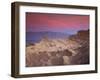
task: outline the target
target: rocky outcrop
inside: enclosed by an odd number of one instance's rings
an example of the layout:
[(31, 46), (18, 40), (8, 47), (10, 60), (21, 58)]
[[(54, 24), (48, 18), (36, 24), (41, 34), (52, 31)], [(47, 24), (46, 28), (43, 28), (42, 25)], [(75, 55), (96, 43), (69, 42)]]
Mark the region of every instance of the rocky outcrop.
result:
[(70, 37), (66, 39), (53, 39), (43, 38), (40, 42), (29, 45), (26, 48), (26, 65), (27, 67), (44, 66), (49, 66), (64, 65), (71, 65), (76, 64), (74, 65), (81, 64), (89, 64), (89, 30), (85, 31), (79, 31), (77, 34)]
[(70, 38), (75, 40), (73, 41), (79, 41), (77, 42), (81, 44), (81, 47), (77, 48), (78, 53), (74, 56), (73, 56), (70, 58), (71, 62), (71, 64), (89, 64), (89, 30), (85, 31), (80, 31), (76, 34), (78, 35), (75, 35), (75, 37)]

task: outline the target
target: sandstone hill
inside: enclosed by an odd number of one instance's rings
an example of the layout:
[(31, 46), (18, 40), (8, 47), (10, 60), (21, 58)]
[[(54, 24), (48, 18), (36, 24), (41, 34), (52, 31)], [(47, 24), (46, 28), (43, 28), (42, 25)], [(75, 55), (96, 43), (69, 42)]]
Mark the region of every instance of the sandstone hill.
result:
[(50, 66), (65, 65), (72, 65), (76, 64), (74, 65), (81, 64), (89, 64), (89, 30), (85, 30), (87, 31), (80, 31), (75, 35), (73, 35), (68, 38), (64, 39), (50, 39), (47, 37), (45, 37), (42, 39), (37, 43), (32, 44), (27, 46), (26, 49), (26, 67), (44, 66)]

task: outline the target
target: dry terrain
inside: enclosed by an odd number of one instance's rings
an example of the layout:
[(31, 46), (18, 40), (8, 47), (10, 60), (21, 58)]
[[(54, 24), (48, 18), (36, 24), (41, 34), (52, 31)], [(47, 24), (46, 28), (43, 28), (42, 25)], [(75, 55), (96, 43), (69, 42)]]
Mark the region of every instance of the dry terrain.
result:
[(54, 39), (44, 38), (40, 41), (37, 43), (31, 44), (27, 46), (26, 47), (26, 67), (44, 66), (49, 66), (64, 65), (72, 65), (76, 64), (74, 65), (81, 64), (89, 64), (89, 30), (85, 31), (80, 31), (75, 35), (68, 37), (70, 38), (62, 39)]

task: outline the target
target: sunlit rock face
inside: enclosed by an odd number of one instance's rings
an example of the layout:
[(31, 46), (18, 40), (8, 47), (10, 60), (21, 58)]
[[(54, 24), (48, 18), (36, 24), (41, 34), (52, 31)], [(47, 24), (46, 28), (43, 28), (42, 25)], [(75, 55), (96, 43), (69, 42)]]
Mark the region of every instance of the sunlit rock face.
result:
[(65, 65), (71, 65), (75, 64), (73, 65), (82, 64), (89, 64), (89, 30), (85, 31), (80, 31), (75, 35), (70, 36), (69, 38), (63, 39), (50, 39), (47, 37), (46, 37), (42, 39), (37, 43), (32, 44), (27, 46), (26, 49), (26, 67), (44, 66), (50, 66)]

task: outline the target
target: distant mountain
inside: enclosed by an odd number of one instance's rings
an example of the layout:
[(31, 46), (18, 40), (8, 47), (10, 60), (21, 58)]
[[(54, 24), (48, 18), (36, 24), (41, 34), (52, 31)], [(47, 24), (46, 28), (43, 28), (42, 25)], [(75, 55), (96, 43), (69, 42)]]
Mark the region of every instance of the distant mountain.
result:
[(69, 34), (58, 32), (48, 32), (44, 31), (46, 32), (26, 32), (26, 43), (31, 43), (38, 42), (45, 37), (49, 38), (50, 39), (59, 39), (60, 37), (60, 39), (64, 38), (68, 38), (69, 36)]

